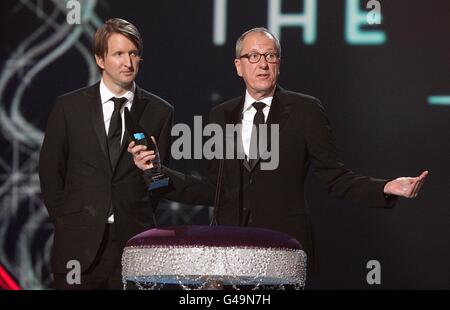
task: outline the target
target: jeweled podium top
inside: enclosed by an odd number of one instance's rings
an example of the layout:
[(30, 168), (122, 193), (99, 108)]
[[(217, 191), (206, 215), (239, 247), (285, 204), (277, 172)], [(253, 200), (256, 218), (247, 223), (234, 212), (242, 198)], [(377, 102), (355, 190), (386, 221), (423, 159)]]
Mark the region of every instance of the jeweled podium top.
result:
[(306, 271), (306, 255), (298, 241), (289, 235), (273, 230), (257, 228), (226, 226), (172, 226), (163, 228), (151, 229), (136, 235), (127, 242), (122, 258), (122, 271), (123, 281), (125, 285), (129, 282), (137, 284), (139, 288), (161, 288), (161, 284), (176, 284), (185, 289), (194, 288), (201, 289), (208, 288), (212, 285), (230, 285), (234, 288), (241, 286), (249, 286), (258, 287), (270, 285), (275, 286), (292, 285), (296, 288), (301, 288), (305, 285)]

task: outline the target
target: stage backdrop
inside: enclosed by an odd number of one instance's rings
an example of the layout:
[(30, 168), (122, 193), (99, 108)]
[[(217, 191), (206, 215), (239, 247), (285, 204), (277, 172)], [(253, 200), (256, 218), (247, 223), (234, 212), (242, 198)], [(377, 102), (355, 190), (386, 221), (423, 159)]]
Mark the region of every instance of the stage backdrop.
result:
[[(50, 285), (49, 260), (53, 229), (41, 199), (37, 168), (39, 153), (48, 114), (58, 95), (94, 83), (99, 77), (91, 52), (91, 41), (96, 28), (109, 17), (122, 17), (134, 23), (141, 31), (144, 41), (144, 59), (137, 82), (141, 86), (163, 97), (175, 107), (175, 122), (193, 125), (193, 115), (206, 115), (212, 107), (227, 99), (243, 94), (244, 84), (237, 76), (233, 65), (235, 40), (243, 31), (256, 26), (265, 26), (279, 36), (283, 47), (280, 83), (284, 88), (309, 94), (320, 99), (326, 108), (343, 162), (351, 169), (363, 174), (384, 178), (415, 175), (426, 169), (431, 173), (418, 198), (413, 200), (401, 199), (393, 210), (375, 209), (338, 200), (329, 196), (312, 174), (308, 177), (307, 196), (313, 221), (321, 269), (320, 275), (307, 280), (310, 288), (346, 288), (383, 289), (449, 288), (450, 128), (450, 3), (445, 0), (415, 1), (408, 0), (380, 1), (352, 0), (200, 0), (104, 1), (1, 0), (0, 40), (0, 263), (23, 288), (44, 288)], [(210, 208), (199, 206), (185, 206), (166, 201), (158, 209), (158, 225), (209, 223)], [(184, 172), (204, 173), (205, 162), (198, 160), (171, 161), (173, 167)], [(381, 284), (368, 284), (366, 275), (374, 268), (370, 261), (379, 262)]]

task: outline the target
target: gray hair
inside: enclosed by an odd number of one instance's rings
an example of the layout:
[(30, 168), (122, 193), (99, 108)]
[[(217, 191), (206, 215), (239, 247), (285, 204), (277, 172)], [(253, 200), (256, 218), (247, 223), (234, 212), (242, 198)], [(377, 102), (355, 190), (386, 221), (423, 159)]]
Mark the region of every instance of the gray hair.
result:
[(256, 27), (258, 28), (253, 28), (245, 32), (237, 39), (236, 44), (236, 56), (234, 57), (238, 58), (241, 56), (242, 50), (243, 41), (248, 34), (256, 32), (256, 33), (260, 33), (269, 35), (275, 42), (277, 50), (278, 56), (279, 57), (281, 57), (281, 46), (279, 40), (267, 29), (263, 27)]

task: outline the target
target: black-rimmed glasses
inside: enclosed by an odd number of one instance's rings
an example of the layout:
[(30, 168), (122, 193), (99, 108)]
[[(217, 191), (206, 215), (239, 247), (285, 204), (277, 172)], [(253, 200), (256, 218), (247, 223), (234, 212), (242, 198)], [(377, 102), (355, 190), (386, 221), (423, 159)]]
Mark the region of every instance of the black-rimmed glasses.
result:
[(268, 63), (277, 63), (279, 59), (278, 54), (274, 52), (270, 52), (262, 54), (262, 53), (253, 52), (251, 53), (245, 54), (240, 56), (239, 59), (243, 58), (247, 58), (250, 63), (258, 63), (260, 60), (262, 55), (265, 59)]

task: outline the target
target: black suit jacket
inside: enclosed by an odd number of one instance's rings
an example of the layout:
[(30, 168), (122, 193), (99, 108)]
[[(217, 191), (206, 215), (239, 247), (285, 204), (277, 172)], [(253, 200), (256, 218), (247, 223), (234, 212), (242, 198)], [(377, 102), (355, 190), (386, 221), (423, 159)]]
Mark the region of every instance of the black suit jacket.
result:
[[(383, 192), (384, 184), (389, 181), (358, 175), (349, 170), (339, 161), (330, 126), (321, 103), (313, 97), (285, 90), (278, 86), (275, 93), (266, 124), (279, 124), (279, 167), (274, 170), (260, 170), (258, 165), (252, 169), (245, 165), (245, 161), (237, 159), (225, 159), (223, 169), (223, 183), (220, 189), (220, 195), (218, 215), (218, 224), (227, 225), (241, 225), (240, 215), (244, 188), (252, 211), (252, 226), (267, 228), (287, 233), (299, 240), (308, 256), (309, 267), (315, 269), (316, 262), (311, 222), (306, 205), (304, 188), (305, 178), (311, 162), (315, 173), (325, 188), (333, 195), (355, 202), (360, 202), (375, 206), (386, 207), (394, 205), (394, 200), (386, 199)], [(167, 173), (171, 175), (172, 192), (165, 196), (170, 199), (192, 204), (213, 204), (220, 160), (209, 160), (208, 165), (208, 177), (200, 179), (166, 169)], [(214, 108), (210, 114), (210, 122), (219, 124), (223, 128), (228, 124), (238, 124), (241, 120), (244, 100), (242, 96), (226, 102)], [(248, 169), (250, 174), (249, 178), (242, 178), (242, 169)], [(245, 180), (249, 184), (242, 184)]]
[[(44, 201), (51, 219), (55, 227), (52, 261), (53, 272), (60, 273), (67, 272), (66, 265), (69, 260), (79, 260), (82, 271), (86, 270), (92, 263), (101, 242), (110, 206), (113, 206), (117, 237), (121, 248), (131, 236), (154, 226), (153, 209), (156, 203), (149, 195), (143, 180), (142, 173), (134, 164), (131, 154), (125, 151), (129, 142), (125, 132), (121, 153), (116, 167), (112, 170), (109, 163), (106, 134), (99, 90), (99, 83), (92, 86), (81, 89), (59, 97), (49, 117), (42, 149), (40, 154), (39, 173)], [(130, 112), (149, 135), (153, 135), (158, 141), (162, 163), (169, 159), (170, 133), (173, 120), (173, 107), (160, 98), (137, 87), (132, 107)]]

